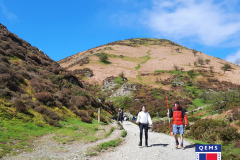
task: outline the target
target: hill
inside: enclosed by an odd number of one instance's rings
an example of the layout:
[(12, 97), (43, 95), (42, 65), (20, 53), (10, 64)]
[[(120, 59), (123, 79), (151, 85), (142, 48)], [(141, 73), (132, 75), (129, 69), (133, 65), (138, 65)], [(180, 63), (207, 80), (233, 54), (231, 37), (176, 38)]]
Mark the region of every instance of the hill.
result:
[[(29, 43), (21, 39), (14, 34), (8, 31), (6, 27), (0, 24), (0, 149), (0, 158), (4, 155), (13, 152), (13, 149), (23, 149), (27, 146), (31, 148), (31, 140), (37, 137), (57, 130), (57, 128), (66, 129), (64, 132), (78, 130), (78, 127), (84, 126), (83, 122), (96, 125), (97, 113), (98, 112), (97, 108), (101, 108), (101, 122), (108, 123), (110, 116), (115, 114), (115, 110), (111, 103), (103, 103), (96, 99), (92, 93), (94, 90), (89, 91), (88, 87), (83, 85), (73, 73), (63, 68), (40, 50)], [(94, 134), (96, 130), (91, 131), (90, 135)], [(88, 131), (85, 127), (86, 132)]]
[[(61, 66), (70, 70), (88, 68), (92, 70), (94, 74), (90, 79), (88, 76), (87, 80), (91, 83), (97, 82), (102, 84), (103, 80), (111, 76), (118, 76), (122, 71), (129, 81), (130, 82), (136, 82), (153, 86), (154, 87), (162, 87), (164, 86), (156, 82), (156, 78), (160, 78), (164, 80), (170, 77), (167, 73), (160, 76), (155, 74), (162, 70), (166, 71), (175, 70), (177, 66), (179, 70), (188, 71), (194, 69), (199, 69), (212, 72), (214, 77), (221, 81), (231, 82), (235, 84), (240, 84), (240, 67), (231, 63), (225, 61), (219, 58), (210, 56), (198, 51), (190, 49), (165, 39), (158, 39), (138, 38), (136, 39), (131, 39), (113, 42), (105, 45), (100, 46), (75, 54), (59, 61), (58, 62)], [(98, 56), (103, 53), (108, 54), (110, 64), (100, 62)], [(231, 70), (224, 72), (221, 67), (227, 64), (232, 66)]]

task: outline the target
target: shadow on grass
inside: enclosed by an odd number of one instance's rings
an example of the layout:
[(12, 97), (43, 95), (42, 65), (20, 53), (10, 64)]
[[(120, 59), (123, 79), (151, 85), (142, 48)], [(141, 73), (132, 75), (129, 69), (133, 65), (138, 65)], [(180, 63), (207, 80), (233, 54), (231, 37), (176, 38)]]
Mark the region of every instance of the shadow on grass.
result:
[(109, 61), (103, 61), (105, 62), (101, 61), (100, 62), (107, 65), (111, 64), (111, 62)]

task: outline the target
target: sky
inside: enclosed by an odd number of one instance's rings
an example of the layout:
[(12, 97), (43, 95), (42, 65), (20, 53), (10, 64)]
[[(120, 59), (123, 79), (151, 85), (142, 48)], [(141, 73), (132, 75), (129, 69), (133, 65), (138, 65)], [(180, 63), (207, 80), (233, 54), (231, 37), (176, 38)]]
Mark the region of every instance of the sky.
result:
[(240, 57), (240, 0), (145, 0), (68, 0), (8, 0), (0, 0), (0, 23), (6, 26), (9, 30), (28, 42), (33, 46), (35, 46), (50, 56), (53, 60), (57, 61), (77, 53), (83, 51), (112, 42), (132, 38), (151, 38), (168, 39), (191, 49), (195, 49), (209, 55), (217, 57), (233, 62)]

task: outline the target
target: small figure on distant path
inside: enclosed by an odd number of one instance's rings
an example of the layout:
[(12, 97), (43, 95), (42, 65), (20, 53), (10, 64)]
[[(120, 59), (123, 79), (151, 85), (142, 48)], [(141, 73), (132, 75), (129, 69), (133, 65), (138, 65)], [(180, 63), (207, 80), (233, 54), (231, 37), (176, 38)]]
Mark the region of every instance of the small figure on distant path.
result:
[(177, 100), (174, 104), (174, 105), (170, 112), (170, 118), (173, 117), (173, 133), (175, 137), (176, 143), (175, 148), (178, 148), (179, 143), (178, 140), (178, 135), (176, 134), (180, 134), (181, 145), (181, 149), (186, 149), (183, 146), (183, 142), (184, 126), (183, 128), (184, 122), (182, 121), (185, 121), (185, 128), (188, 125), (187, 116), (185, 113), (184, 109), (180, 108), (182, 107), (180, 106), (178, 101)]
[(121, 108), (120, 107), (118, 113), (118, 117), (117, 121), (121, 121), (122, 124), (123, 116), (123, 112)]
[(134, 115), (132, 119), (134, 122), (136, 119)]
[(150, 115), (146, 110), (146, 106), (142, 106), (142, 111), (138, 113), (137, 119), (136, 123), (138, 124), (140, 121), (140, 139), (139, 146), (142, 146), (142, 139), (143, 129), (144, 127), (145, 135), (145, 146), (148, 147), (148, 127), (149, 123), (151, 127), (152, 124), (152, 121)]

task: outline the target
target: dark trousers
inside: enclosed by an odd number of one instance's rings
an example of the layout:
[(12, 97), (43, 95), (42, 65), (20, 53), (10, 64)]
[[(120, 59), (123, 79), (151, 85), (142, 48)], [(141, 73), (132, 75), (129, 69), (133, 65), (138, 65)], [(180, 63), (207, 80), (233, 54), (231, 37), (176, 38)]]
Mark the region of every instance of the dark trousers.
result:
[(148, 124), (146, 124), (140, 123), (140, 127), (139, 125), (140, 129), (140, 139), (141, 143), (142, 141), (143, 127), (145, 131), (145, 140), (147, 143), (148, 137)]

